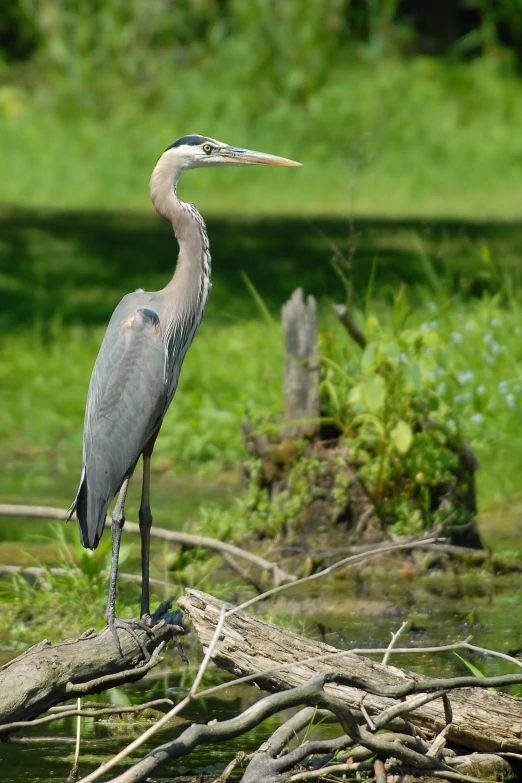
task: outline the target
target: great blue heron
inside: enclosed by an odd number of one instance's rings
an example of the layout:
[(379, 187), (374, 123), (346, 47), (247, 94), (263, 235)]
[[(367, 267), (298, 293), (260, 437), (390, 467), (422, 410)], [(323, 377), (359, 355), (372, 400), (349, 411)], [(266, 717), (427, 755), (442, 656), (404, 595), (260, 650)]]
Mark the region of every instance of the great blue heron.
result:
[[(149, 600), (149, 552), (152, 517), (149, 503), (151, 455), (165, 414), (173, 398), (184, 358), (202, 318), (210, 289), (211, 268), (208, 238), (204, 221), (195, 206), (179, 199), (176, 188), (180, 173), (192, 168), (241, 165), (300, 166), (297, 162), (276, 156), (233, 147), (208, 137), (190, 134), (175, 141), (160, 157), (151, 175), (150, 192), (153, 204), (160, 215), (171, 222), (179, 245), (179, 253), (174, 276), (162, 290), (154, 292), (139, 290), (124, 297), (113, 313), (95, 363), (88, 392), (84, 425), (83, 464), (79, 489), (69, 514), (76, 510), (83, 547), (95, 550), (102, 535), (109, 505), (119, 491), (112, 517), (112, 552), (110, 582), (106, 620), (120, 649), (117, 628), (125, 629), (137, 638), (133, 626), (151, 623)], [(143, 478), (139, 521), (141, 541), (142, 590), (140, 623), (120, 620), (115, 615), (116, 585), (121, 534), (124, 523), (124, 505), (129, 482), (140, 455), (143, 455)]]

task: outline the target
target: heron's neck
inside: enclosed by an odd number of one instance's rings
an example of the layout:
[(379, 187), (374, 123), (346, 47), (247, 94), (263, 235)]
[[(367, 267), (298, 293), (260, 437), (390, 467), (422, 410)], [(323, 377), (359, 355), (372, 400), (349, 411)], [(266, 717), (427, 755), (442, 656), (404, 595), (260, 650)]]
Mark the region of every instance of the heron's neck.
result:
[(178, 315), (182, 309), (184, 319), (188, 316), (199, 325), (207, 300), (210, 287), (211, 265), (208, 237), (204, 220), (194, 205), (183, 201), (177, 195), (177, 183), (181, 172), (172, 167), (172, 161), (160, 158), (152, 174), (150, 185), (151, 198), (156, 209), (161, 216), (170, 221), (179, 245), (179, 254), (173, 278), (166, 287), (167, 299)]

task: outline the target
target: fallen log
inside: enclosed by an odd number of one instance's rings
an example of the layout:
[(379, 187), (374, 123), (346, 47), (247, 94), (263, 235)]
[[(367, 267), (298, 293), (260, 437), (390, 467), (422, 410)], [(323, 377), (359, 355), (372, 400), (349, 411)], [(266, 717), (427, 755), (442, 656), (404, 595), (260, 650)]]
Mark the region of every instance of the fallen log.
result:
[[(364, 707), (370, 717), (401, 703), (400, 698), (406, 686), (416, 684), (416, 692), (433, 691), (435, 686), (443, 692), (442, 682), (356, 655), (311, 662), (310, 658), (340, 652), (331, 646), (305, 638), (244, 612), (238, 612), (227, 617), (212, 656), (214, 663), (237, 676), (257, 675), (254, 682), (265, 690), (276, 692), (299, 686), (308, 681), (315, 673), (327, 670), (345, 675), (347, 684), (332, 683), (325, 686), (325, 692), (335, 696), (357, 711), (364, 696)], [(449, 696), (452, 714), (447, 734), (448, 742), (470, 750), (498, 753), (522, 753), (522, 701), (500, 692), (483, 689), (483, 680), (481, 686), (452, 689)], [(202, 592), (188, 589), (178, 603), (191, 621), (204, 648), (210, 644), (223, 607), (231, 608), (222, 601)], [(448, 725), (447, 707), (439, 700), (415, 707), (408, 715), (408, 721), (425, 735), (435, 737)], [(370, 690), (357, 687), (363, 680)], [(396, 693), (395, 699), (390, 696), (390, 685)], [(281, 668), (286, 664), (291, 668)]]
[(160, 661), (160, 654), (178, 626), (169, 624), (178, 621), (179, 617), (169, 616), (157, 623), (148, 634), (144, 631), (136, 631), (150, 658), (147, 662), (142, 650), (128, 632), (119, 629), (121, 655), (108, 628), (99, 633), (91, 628), (79, 637), (53, 644), (45, 640), (27, 650), (23, 654), (0, 667), (0, 739), (19, 728), (24, 728), (23, 724), (64, 701), (139, 680)]

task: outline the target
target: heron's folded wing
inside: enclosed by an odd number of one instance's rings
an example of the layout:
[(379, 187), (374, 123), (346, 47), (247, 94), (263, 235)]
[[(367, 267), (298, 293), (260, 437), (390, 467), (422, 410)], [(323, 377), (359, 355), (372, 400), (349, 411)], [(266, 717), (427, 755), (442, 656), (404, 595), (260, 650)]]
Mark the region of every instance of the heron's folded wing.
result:
[[(159, 317), (155, 311), (147, 308), (139, 308), (121, 323), (112, 321), (105, 337), (95, 364), (88, 393), (84, 433), (84, 456), (83, 497), (78, 499), (77, 509), (83, 539), (96, 545), (103, 530), (107, 508), (126, 476), (132, 472), (143, 449), (163, 418), (167, 404), (166, 359)], [(80, 505), (85, 519), (80, 519)]]

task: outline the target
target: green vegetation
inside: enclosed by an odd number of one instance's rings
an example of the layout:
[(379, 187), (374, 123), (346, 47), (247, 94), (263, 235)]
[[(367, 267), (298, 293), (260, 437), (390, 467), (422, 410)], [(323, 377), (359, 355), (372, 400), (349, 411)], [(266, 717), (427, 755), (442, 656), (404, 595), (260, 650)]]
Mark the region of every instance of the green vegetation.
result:
[[(520, 387), (519, 292), (516, 264), (522, 241), (516, 229), (493, 225), (435, 224), (427, 231), (422, 224), (358, 222), (352, 236), (341, 221), (317, 221), (314, 226), (298, 221), (253, 221), (236, 224), (214, 218), (208, 222), (214, 257), (214, 284), (208, 312), (186, 360), (176, 398), (156, 446), (159, 469), (180, 477), (204, 473), (209, 476), (232, 470), (243, 457), (240, 427), (244, 417), (277, 416), (281, 406), (282, 344), (276, 309), (299, 283), (320, 297), (325, 396), (333, 416), (343, 416), (354, 386), (375, 376), (383, 350), (404, 353), (421, 368), (423, 383), (448, 410), (443, 419), (466, 437), (483, 461), (492, 463), (478, 474), (481, 509), (491, 508), (498, 498), (518, 492), (516, 431), (520, 420)], [(119, 216), (74, 218), (5, 214), (0, 272), (5, 291), (0, 352), (0, 435), (6, 468), (1, 477), (1, 492), (12, 500), (21, 495), (68, 506), (79, 474), (84, 399), (92, 366), (109, 315), (123, 292), (139, 286), (153, 289), (162, 285), (172, 271), (175, 245), (167, 226), (153, 219), (126, 220)], [(363, 356), (328, 314), (328, 301), (342, 301), (345, 293), (329, 261), (329, 240), (347, 259), (355, 243), (349, 271), (357, 316), (374, 344)], [(267, 324), (241, 278), (244, 269), (274, 319)], [(414, 415), (405, 402), (411, 399), (407, 378), (402, 378), (396, 396), (404, 398), (405, 420)], [(393, 291), (401, 278), (410, 283), (393, 306)], [(365, 304), (364, 295), (369, 289), (373, 258), (377, 260), (373, 293)], [(415, 472), (433, 473), (429, 465), (415, 467)]]
[(437, 3), (363, 2), (308, 0), (304, 15), (301, 0), (272, 1), (210, 0), (204, 2), (156, 0), (150, 9), (138, 0), (91, 3), (7, 0), (11, 11), (0, 30), (0, 133), (5, 154), (0, 157), (0, 202), (62, 208), (148, 208), (147, 181), (159, 153), (178, 136), (195, 131), (243, 145), (272, 151), (301, 160), (305, 165), (300, 172), (207, 172), (191, 175), (190, 194), (208, 212), (356, 214), (518, 217), (522, 208), (518, 172), (521, 155), (522, 90), (516, 66), (522, 26), (519, 0), (499, 4), (491, 0), (458, 2), (442, 16)]

